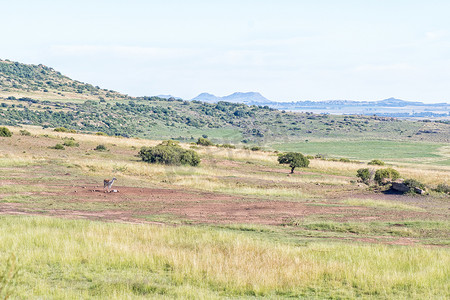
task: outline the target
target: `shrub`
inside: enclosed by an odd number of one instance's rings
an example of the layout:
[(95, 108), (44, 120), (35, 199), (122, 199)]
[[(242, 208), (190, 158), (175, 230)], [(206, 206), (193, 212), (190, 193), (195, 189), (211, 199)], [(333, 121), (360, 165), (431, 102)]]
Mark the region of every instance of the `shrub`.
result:
[(199, 156), (196, 151), (183, 149), (177, 142), (169, 140), (170, 141), (165, 141), (158, 145), (154, 147), (142, 147), (138, 155), (143, 161), (151, 163), (156, 163), (170, 165), (188, 165), (195, 166), (199, 165), (201, 161)]
[(375, 172), (375, 174), (374, 178), (378, 185), (383, 185), (387, 183), (387, 181), (390, 181), (398, 179), (400, 176), (399, 172), (392, 168), (388, 168), (384, 169), (380, 169)]
[(440, 184), (439, 184), (435, 190), (437, 192), (446, 194), (450, 194), (450, 186), (446, 184), (442, 184), (444, 183)]
[(426, 186), (422, 183), (417, 180), (413, 179), (405, 179), (403, 183), (408, 187), (410, 188), (410, 191), (414, 192), (416, 188), (423, 190), (427, 189), (426, 188)]
[(258, 146), (254, 146), (249, 149), (252, 151), (258, 151), (262, 150), (262, 148)]
[(72, 129), (68, 129), (64, 127), (57, 127), (59, 128), (55, 128), (54, 131), (57, 132), (75, 133), (77, 133), (77, 131)]
[(8, 128), (4, 127), (0, 127), (0, 137), (11, 137), (12, 135), (11, 131)]
[(197, 144), (203, 146), (210, 146), (214, 145), (211, 141), (206, 138), (202, 137), (201, 137), (197, 140)]
[(357, 177), (359, 177), (365, 184), (369, 185), (372, 180), (373, 180), (374, 172), (368, 168), (362, 168), (357, 170)]
[(346, 158), (340, 158), (339, 161), (342, 162), (351, 162), (350, 159)]
[(106, 133), (102, 132), (96, 132), (95, 134), (99, 136), (108, 136)]
[(31, 136), (31, 133), (29, 131), (25, 130), (20, 130), (20, 134), (23, 136)]
[(280, 154), (278, 157), (278, 162), (281, 164), (288, 164), (291, 168), (291, 173), (294, 173), (294, 169), (297, 167), (308, 167), (309, 165), (309, 161), (303, 154), (299, 153), (291, 152), (287, 152), (289, 153)]
[(102, 144), (97, 145), (94, 149), (96, 151), (106, 151), (108, 150), (106, 146)]
[(306, 155), (306, 158), (310, 160), (316, 158), (314, 156), (310, 155)]
[(73, 147), (78, 147), (79, 145), (80, 144), (76, 142), (72, 139), (66, 139), (63, 144), (64, 146)]
[(66, 148), (61, 144), (57, 144), (54, 146), (49, 148), (59, 150), (63, 150)]
[(383, 161), (376, 159), (372, 160), (367, 164), (370, 165), (377, 165), (384, 166), (385, 164)]
[(219, 147), (225, 148), (236, 149), (236, 146), (231, 144), (221, 144), (223, 145), (219, 145)]

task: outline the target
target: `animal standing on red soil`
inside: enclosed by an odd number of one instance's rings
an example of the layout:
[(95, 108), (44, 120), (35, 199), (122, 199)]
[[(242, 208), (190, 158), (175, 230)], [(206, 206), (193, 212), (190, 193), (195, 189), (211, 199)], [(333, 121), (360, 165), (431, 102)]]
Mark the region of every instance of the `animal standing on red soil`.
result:
[(113, 178), (111, 179), (113, 180), (105, 179), (104, 182), (104, 190), (106, 187), (109, 193), (110, 191), (110, 190), (113, 184), (116, 179), (115, 177)]

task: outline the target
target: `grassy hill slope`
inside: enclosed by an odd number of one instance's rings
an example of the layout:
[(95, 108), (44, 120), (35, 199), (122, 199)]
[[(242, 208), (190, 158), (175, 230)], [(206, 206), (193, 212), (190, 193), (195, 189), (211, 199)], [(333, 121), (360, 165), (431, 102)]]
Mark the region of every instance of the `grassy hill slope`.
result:
[(387, 140), (396, 141), (446, 143), (450, 142), (450, 123), (424, 121), (419, 122), (372, 116), (349, 116), (286, 112), (260, 106), (222, 102), (211, 104), (198, 101), (185, 101), (178, 99), (164, 99), (157, 97), (131, 97), (73, 80), (48, 67), (41, 65), (28, 65), (7, 61), (0, 61), (0, 124), (19, 126), (23, 124), (51, 127), (65, 127), (79, 131), (90, 132), (102, 131), (110, 135), (130, 136), (154, 139), (176, 139), (184, 141), (195, 141), (199, 136), (207, 135), (215, 142), (252, 144), (285, 150), (282, 145), (289, 143), (294, 150), (301, 151), (304, 143), (340, 140)]
[(69, 77), (65, 76), (51, 68), (41, 64), (37, 65), (29, 65), (0, 59), (0, 96), (7, 97), (12, 96), (17, 98), (24, 97), (32, 97), (38, 99), (89, 99), (116, 98), (126, 98), (127, 96), (114, 91), (105, 89), (78, 81), (70, 79)]

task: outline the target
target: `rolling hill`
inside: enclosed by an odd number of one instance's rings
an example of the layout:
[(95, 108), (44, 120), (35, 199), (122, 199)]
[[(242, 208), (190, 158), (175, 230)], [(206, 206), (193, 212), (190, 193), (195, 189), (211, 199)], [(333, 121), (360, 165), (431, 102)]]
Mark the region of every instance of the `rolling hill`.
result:
[[(222, 142), (267, 145), (275, 143), (304, 142), (320, 139), (379, 139), (401, 141), (417, 141), (450, 142), (450, 124), (443, 122), (422, 122), (402, 121), (392, 118), (369, 116), (345, 116), (281, 111), (265, 106), (229, 103), (249, 94), (237, 93), (223, 98), (229, 102), (206, 103), (198, 100), (188, 101), (172, 98), (166, 99), (159, 97), (132, 97), (73, 80), (48, 67), (41, 65), (27, 65), (15, 62), (0, 61), (0, 124), (18, 126), (22, 124), (35, 125), (46, 127), (62, 127), (87, 132), (104, 132), (110, 135), (129, 136), (154, 139), (173, 139), (192, 141), (205, 134), (217, 142)], [(251, 93), (250, 96), (261, 98), (261, 94)]]
[(12, 96), (17, 98), (24, 97), (32, 97), (38, 99), (94, 99), (98, 100), (103, 99), (126, 98), (129, 97), (112, 90), (102, 89), (100, 87), (74, 80), (49, 67), (45, 66), (41, 64), (37, 65), (25, 64), (0, 59), (0, 96), (7, 97)]

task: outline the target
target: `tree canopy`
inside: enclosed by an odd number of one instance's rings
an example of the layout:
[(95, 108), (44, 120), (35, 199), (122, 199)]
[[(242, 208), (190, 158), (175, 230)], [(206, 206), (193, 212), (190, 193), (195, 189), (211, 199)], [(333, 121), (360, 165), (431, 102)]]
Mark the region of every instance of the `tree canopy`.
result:
[(199, 156), (195, 151), (183, 149), (177, 142), (170, 140), (169, 141), (165, 141), (158, 145), (154, 147), (143, 147), (138, 154), (144, 162), (164, 164), (171, 165), (188, 165), (195, 166), (199, 165), (201, 160)]
[(291, 168), (291, 173), (294, 173), (294, 169), (297, 167), (308, 167), (309, 165), (309, 161), (303, 154), (294, 152), (287, 152), (289, 153), (280, 154), (278, 158), (278, 162), (281, 164), (288, 164)]

